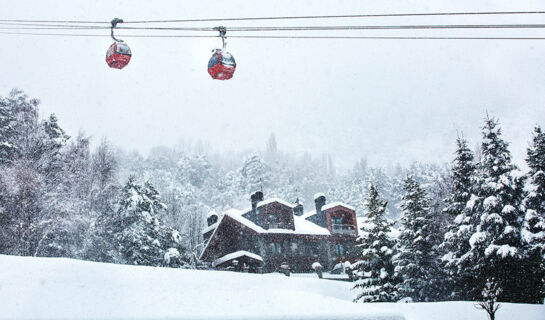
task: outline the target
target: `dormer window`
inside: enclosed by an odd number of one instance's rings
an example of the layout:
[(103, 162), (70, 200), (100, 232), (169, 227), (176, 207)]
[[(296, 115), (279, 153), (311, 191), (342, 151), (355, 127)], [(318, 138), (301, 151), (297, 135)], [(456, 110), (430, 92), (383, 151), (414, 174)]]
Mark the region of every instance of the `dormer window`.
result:
[(356, 227), (354, 224), (353, 212), (342, 210), (336, 210), (328, 213), (331, 225), (331, 230), (332, 234), (337, 235), (357, 236)]

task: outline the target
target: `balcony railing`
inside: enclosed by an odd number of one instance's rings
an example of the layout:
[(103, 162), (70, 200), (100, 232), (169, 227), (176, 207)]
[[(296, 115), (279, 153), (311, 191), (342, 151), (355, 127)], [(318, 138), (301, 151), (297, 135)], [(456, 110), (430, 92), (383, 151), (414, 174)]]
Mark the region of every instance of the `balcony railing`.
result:
[(335, 234), (351, 235), (355, 236), (356, 234), (356, 230), (354, 225), (348, 224), (332, 224), (332, 233)]

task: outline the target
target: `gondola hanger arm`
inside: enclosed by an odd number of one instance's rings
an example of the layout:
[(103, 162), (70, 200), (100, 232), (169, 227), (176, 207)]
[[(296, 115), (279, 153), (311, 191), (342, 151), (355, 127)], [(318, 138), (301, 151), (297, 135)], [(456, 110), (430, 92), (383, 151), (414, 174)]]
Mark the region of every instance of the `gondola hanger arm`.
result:
[(122, 23), (124, 22), (123, 19), (118, 18), (114, 18), (111, 22), (111, 36), (115, 41), (120, 42), (124, 42), (123, 40), (119, 39), (117, 39), (114, 35), (114, 28), (116, 28), (118, 23)]

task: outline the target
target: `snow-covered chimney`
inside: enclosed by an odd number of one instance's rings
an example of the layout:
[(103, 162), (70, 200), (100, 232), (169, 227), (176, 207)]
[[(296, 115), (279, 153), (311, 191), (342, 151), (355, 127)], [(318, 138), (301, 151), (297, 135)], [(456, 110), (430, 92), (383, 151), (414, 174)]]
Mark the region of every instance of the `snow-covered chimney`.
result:
[(316, 213), (320, 213), (322, 208), (325, 204), (326, 202), (326, 198), (324, 194), (322, 193), (316, 193), (314, 196), (315, 205), (316, 209)]
[(296, 205), (293, 210), (293, 211), (296, 216), (302, 216), (304, 211), (303, 204), (299, 202), (299, 201), (298, 197), (295, 203)]
[(216, 212), (214, 211), (210, 211), (207, 215), (207, 222), (208, 226), (210, 226), (214, 224), (218, 221), (218, 216)]
[(255, 211), (257, 206), (257, 203), (263, 201), (264, 197), (263, 192), (261, 191), (255, 191), (251, 196), (252, 211), (256, 212)]

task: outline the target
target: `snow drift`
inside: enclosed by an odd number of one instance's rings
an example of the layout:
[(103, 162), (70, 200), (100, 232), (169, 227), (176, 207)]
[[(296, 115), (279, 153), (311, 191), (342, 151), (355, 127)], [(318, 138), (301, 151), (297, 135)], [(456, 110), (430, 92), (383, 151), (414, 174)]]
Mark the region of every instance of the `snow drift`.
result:
[[(217, 271), (203, 271), (106, 264), (59, 258), (20, 257), (0, 255), (0, 318), (60, 318), (71, 319), (94, 318), (162, 318), (205, 319), (413, 319), (486, 319), (486, 314), (474, 308), (472, 303), (464, 302), (402, 304), (389, 303), (375, 304), (357, 304), (352, 302), (351, 283), (304, 277), (289, 277), (279, 274), (259, 275)], [(545, 310), (542, 305), (526, 305), (506, 304), (498, 311), (497, 319), (544, 319)]]

